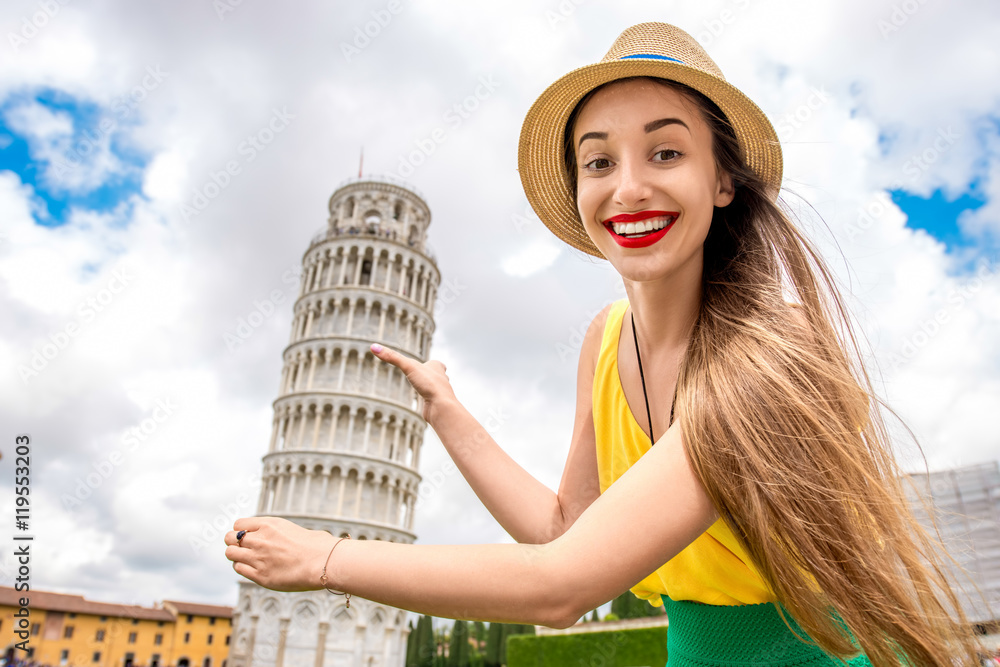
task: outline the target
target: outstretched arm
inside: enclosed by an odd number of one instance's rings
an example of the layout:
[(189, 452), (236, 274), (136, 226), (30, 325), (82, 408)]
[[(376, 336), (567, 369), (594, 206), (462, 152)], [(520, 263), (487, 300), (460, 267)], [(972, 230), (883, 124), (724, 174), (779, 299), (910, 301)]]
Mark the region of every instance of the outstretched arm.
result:
[[(588, 611), (618, 596), (678, 553), (716, 521), (717, 515), (687, 459), (678, 422), (599, 498), (592, 503), (566, 532), (548, 544), (450, 545), (410, 545), (371, 540), (343, 540), (336, 546), (327, 569), (329, 588), (418, 613), (447, 618), (569, 627)], [(325, 532), (307, 530), (285, 520), (268, 516), (238, 519), (226, 537), (226, 557), (233, 561), (235, 571), (263, 586), (277, 590), (314, 590), (320, 588), (319, 577), (330, 550), (337, 539)], [(236, 546), (236, 530), (249, 530), (240, 546)]]
[(592, 321), (582, 345), (578, 370), (576, 414), (572, 438), (561, 482), (557, 494), (540, 482), (510, 457), (457, 399), (445, 374), (445, 365), (433, 360), (422, 364), (387, 348), (373, 348), (373, 353), (379, 358), (400, 368), (424, 400), (424, 418), (433, 428), (460, 471), (489, 512), (517, 542), (537, 544), (547, 543), (562, 534), (600, 494), (592, 412), (592, 390), (595, 366), (608, 308)]

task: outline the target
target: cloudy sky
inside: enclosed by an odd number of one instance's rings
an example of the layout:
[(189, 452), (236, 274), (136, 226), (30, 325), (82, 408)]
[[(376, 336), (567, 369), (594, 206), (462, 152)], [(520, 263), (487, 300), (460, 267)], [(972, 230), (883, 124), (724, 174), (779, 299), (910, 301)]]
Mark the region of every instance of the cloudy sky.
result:
[[(482, 4), (414, 1), (266, 3), (234, 0), (161, 2), (16, 0), (0, 9), (0, 421), (0, 515), (14, 516), (14, 436), (31, 434), (32, 587), (145, 605), (167, 598), (233, 605), (239, 579), (223, 555), (221, 524), (254, 513), (296, 287), (283, 280), (327, 220), (326, 203), (338, 184), (357, 174), (362, 147), (365, 173), (403, 177), (424, 195), (433, 212), (430, 237), (450, 300), (439, 304), (432, 355), (446, 362), (456, 391), (477, 417), (494, 420), (497, 440), (518, 462), (554, 490), (558, 486), (571, 432), (577, 347), (592, 314), (624, 293), (608, 266), (561, 245), (528, 210), (516, 171), (517, 136), (524, 113), (543, 88), (570, 69), (598, 60), (627, 25), (650, 20), (674, 22), (697, 37), (732, 81), (765, 109), (784, 143), (784, 197), (829, 261), (867, 341), (872, 372), (889, 403), (916, 433), (932, 469), (994, 461), (1000, 453), (993, 417), (1000, 407), (1000, 292), (996, 269), (1000, 232), (1000, 4), (986, 0), (865, 0), (660, 2), (563, 0)], [(414, 523), (421, 543), (509, 541), (458, 473), (442, 474), (448, 455), (430, 434), (420, 462), (427, 489)], [(282, 301), (244, 343), (230, 350), (225, 338), (276, 289)], [(0, 584), (12, 585), (13, 559), (4, 548)], [(923, 466), (908, 444), (900, 451), (908, 470)], [(148, 432), (128, 445), (129, 432), (146, 422)]]

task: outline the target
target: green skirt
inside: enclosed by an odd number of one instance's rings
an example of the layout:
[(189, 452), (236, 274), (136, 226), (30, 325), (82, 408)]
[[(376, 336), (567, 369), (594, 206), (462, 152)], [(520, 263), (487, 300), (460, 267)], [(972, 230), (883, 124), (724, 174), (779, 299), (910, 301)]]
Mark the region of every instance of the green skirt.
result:
[[(853, 667), (871, 667), (871, 663), (863, 654), (846, 661), (832, 657), (814, 644), (804, 642), (791, 632), (772, 603), (730, 606), (716, 606), (687, 601), (675, 601), (665, 595), (661, 595), (669, 621), (667, 642), (668, 656), (667, 667), (684, 667), (756, 665), (810, 667), (846, 665)], [(791, 617), (786, 615), (791, 626), (800, 637), (809, 638)]]

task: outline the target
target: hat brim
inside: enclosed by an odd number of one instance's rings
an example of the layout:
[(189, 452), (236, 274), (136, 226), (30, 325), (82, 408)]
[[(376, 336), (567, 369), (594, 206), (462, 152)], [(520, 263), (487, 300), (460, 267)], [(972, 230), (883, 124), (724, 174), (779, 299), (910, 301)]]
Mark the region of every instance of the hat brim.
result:
[(780, 187), (783, 165), (780, 143), (771, 122), (755, 103), (724, 79), (683, 64), (656, 59), (631, 58), (591, 64), (572, 71), (549, 86), (537, 99), (527, 113), (521, 131), (518, 150), (518, 170), (528, 202), (545, 225), (560, 238), (572, 246), (597, 257), (604, 258), (583, 227), (564, 164), (564, 131), (572, 111), (585, 95), (598, 86), (623, 78), (645, 76), (672, 80), (697, 90), (716, 103), (726, 116), (734, 130), (747, 165), (760, 176), (776, 199)]

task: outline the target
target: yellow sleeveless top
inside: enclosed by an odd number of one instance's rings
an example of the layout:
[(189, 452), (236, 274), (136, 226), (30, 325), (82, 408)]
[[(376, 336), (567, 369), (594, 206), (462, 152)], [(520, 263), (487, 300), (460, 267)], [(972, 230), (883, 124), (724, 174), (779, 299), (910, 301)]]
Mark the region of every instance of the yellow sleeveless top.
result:
[[(653, 606), (662, 606), (661, 593), (675, 600), (690, 600), (712, 605), (736, 605), (769, 602), (775, 599), (728, 527), (721, 518), (682, 551), (631, 589), (638, 598), (647, 600)], [(629, 303), (624, 299), (613, 304), (608, 315), (596, 368), (593, 389), (593, 408), (600, 489), (602, 494), (651, 447), (648, 434), (638, 424), (625, 398), (618, 371), (617, 354), (623, 317)], [(649, 498), (650, 505), (656, 507), (656, 498)]]

